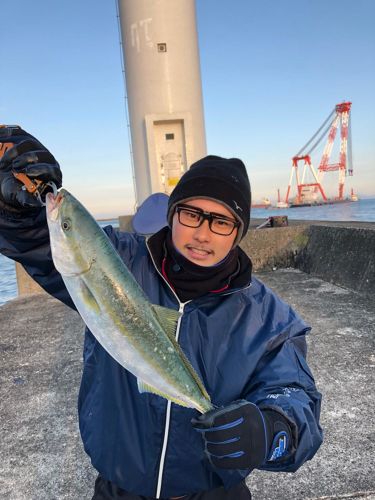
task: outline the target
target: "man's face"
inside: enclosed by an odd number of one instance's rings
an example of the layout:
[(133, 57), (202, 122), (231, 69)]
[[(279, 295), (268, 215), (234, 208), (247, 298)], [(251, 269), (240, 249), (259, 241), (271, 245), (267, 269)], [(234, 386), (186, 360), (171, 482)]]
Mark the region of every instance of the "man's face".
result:
[[(201, 266), (212, 266), (224, 259), (231, 249), (235, 240), (238, 230), (236, 227), (230, 236), (225, 236), (214, 233), (209, 229), (209, 220), (204, 220), (201, 226), (195, 228), (183, 226), (179, 221), (177, 212), (175, 213), (172, 222), (172, 238), (175, 248), (190, 261)], [(212, 212), (234, 220), (233, 214), (224, 206), (219, 202), (203, 199), (192, 199), (183, 204), (208, 212)]]

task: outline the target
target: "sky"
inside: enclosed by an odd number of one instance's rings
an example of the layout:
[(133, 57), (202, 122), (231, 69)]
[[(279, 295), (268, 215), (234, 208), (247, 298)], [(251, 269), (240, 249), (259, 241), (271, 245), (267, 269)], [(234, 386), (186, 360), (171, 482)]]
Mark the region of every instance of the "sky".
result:
[[(375, 29), (375, 2), (371, 0), (235, 0), (196, 0), (198, 32), (208, 154), (241, 158), (246, 164), (252, 186), (253, 200), (258, 202), (265, 196), (275, 201), (278, 187), (284, 198), (289, 179), (292, 158), (317, 130), (338, 102), (352, 101), (351, 123), (354, 176), (346, 179), (346, 193), (351, 188), (361, 197), (375, 196)], [(63, 170), (64, 184), (98, 218), (134, 213), (135, 201), (125, 108), (125, 91), (115, 0), (14, 0), (2, 4), (0, 38), (0, 123), (17, 124), (38, 138), (55, 155)], [(326, 174), (325, 183), (328, 194), (337, 194), (337, 173)], [(313, 159), (315, 167), (319, 164), (322, 148)]]

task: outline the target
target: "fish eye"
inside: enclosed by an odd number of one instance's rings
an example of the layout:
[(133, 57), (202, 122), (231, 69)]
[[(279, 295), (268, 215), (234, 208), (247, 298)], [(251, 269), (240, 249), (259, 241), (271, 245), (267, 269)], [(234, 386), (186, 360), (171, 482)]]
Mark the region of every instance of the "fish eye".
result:
[(63, 220), (61, 226), (64, 231), (68, 231), (71, 227), (71, 223), (69, 219), (65, 219), (64, 222)]

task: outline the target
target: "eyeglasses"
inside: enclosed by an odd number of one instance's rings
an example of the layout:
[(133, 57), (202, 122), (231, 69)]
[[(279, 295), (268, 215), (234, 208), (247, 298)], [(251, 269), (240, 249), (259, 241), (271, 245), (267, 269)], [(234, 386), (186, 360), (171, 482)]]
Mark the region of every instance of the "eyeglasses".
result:
[(222, 215), (211, 212), (207, 212), (198, 208), (193, 207), (189, 205), (181, 204), (176, 206), (176, 212), (178, 216), (179, 223), (187, 227), (196, 228), (200, 227), (206, 219), (208, 221), (210, 230), (214, 233), (224, 236), (228, 236), (232, 234), (235, 228), (239, 227), (240, 223)]

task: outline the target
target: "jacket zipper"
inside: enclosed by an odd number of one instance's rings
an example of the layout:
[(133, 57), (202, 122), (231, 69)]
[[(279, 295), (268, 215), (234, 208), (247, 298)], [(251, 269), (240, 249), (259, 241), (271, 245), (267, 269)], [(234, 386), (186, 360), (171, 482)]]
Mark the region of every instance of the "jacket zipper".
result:
[[(159, 466), (158, 480), (157, 484), (156, 495), (156, 499), (159, 499), (161, 492), (163, 475), (165, 460), (168, 441), (170, 422), (171, 410), (171, 406), (172, 402), (168, 399), (167, 404), (164, 436), (162, 450)], [(183, 310), (186, 303), (179, 303), (179, 311), (181, 314), (177, 324), (176, 335), (176, 341), (178, 342), (179, 333)]]
[[(155, 497), (159, 500), (161, 492), (163, 475), (166, 453), (167, 449), (169, 432), (171, 411), (171, 406), (172, 402), (168, 399), (167, 403), (166, 416), (164, 434), (162, 449), (159, 466), (158, 478)], [(180, 330), (180, 326), (185, 305), (189, 302), (181, 303), (178, 297), (172, 287), (160, 272), (155, 262), (152, 254), (148, 245), (148, 241), (146, 239), (146, 245), (151, 259), (155, 269), (160, 276), (167, 285), (172, 292), (176, 299), (178, 303), (179, 307), (179, 311), (178, 311), (181, 315), (178, 321), (177, 325), (175, 338), (178, 343), (178, 341)]]

